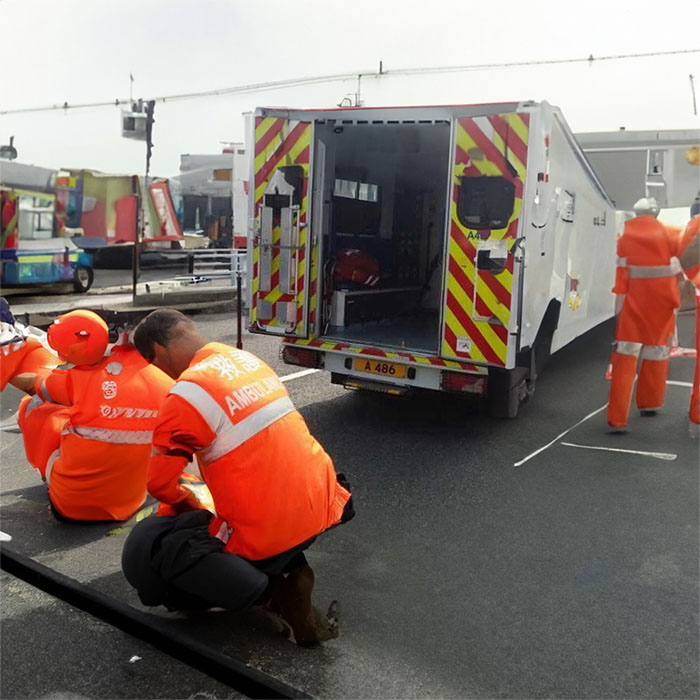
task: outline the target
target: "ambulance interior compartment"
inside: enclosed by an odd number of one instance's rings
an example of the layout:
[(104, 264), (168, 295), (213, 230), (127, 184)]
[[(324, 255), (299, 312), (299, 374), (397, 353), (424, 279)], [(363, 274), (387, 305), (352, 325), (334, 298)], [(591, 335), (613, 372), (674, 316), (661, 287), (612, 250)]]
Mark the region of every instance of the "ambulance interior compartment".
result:
[(322, 313), (321, 333), (324, 338), (384, 347), (395, 347), (427, 352), (438, 352), (442, 295), (446, 205), (450, 164), (450, 125), (448, 121), (424, 123), (317, 123), (320, 158), (324, 159), (323, 170)]

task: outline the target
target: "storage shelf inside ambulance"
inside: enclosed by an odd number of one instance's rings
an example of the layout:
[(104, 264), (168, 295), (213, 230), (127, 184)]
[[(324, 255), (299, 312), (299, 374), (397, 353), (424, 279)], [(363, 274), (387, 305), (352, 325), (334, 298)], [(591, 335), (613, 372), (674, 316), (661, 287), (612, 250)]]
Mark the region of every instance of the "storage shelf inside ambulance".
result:
[(442, 269), (444, 250), (444, 202), (448, 184), (450, 137), (449, 125), (440, 123), (388, 124), (346, 124), (342, 128), (329, 124), (317, 124), (317, 136), (323, 145), (326, 201), (329, 205), (324, 221), (323, 283), (325, 294), (323, 338), (358, 344), (435, 353), (439, 348)]

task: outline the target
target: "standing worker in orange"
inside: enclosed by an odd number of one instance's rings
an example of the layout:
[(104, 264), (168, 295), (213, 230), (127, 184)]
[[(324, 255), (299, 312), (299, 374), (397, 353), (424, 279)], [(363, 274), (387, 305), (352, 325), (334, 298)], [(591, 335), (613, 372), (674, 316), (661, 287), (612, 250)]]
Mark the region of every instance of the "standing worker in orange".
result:
[(48, 342), (62, 360), (73, 365), (70, 369), (58, 369), (34, 376), (34, 398), (25, 397), (20, 404), (19, 423), (23, 435), (27, 459), (47, 483), (51, 510), (59, 520), (124, 520), (134, 514), (146, 499), (146, 470), (151, 451), (152, 432), (159, 418), (161, 405), (173, 382), (158, 369), (147, 364), (125, 337), (105, 356), (108, 345), (108, 326), (96, 313), (80, 310), (61, 315), (48, 329)]
[(680, 262), (686, 276), (695, 286), (696, 315), (695, 334), (696, 358), (689, 413), (690, 421), (696, 424), (700, 424), (700, 215), (697, 202), (691, 208), (692, 218), (683, 232), (679, 247)]
[[(138, 523), (127, 538), (122, 557), (122, 569), (145, 605), (164, 604), (170, 608), (221, 607), (240, 612), (255, 604), (265, 604), (289, 625), (298, 645), (312, 645), (337, 635), (333, 604), (325, 616), (311, 604), (314, 574), (303, 553), (320, 534), (354, 516), (349, 486), (319, 443), (314, 439), (275, 372), (253, 354), (215, 342), (208, 343), (198, 332), (194, 323), (178, 311), (162, 308), (151, 313), (136, 328), (133, 341), (142, 355), (177, 381), (168, 394), (153, 437), (153, 454), (148, 471), (148, 488), (151, 495), (183, 512), (178, 515), (149, 517)], [(216, 514), (190, 509), (199, 507), (182, 477), (192, 456), (196, 456), (202, 476), (211, 493)]]
[(625, 297), (616, 327), (607, 418), (609, 426), (618, 431), (626, 429), (637, 365), (641, 358), (636, 394), (636, 404), (642, 415), (652, 415), (664, 404), (670, 356), (670, 347), (675, 331), (675, 313), (680, 304), (677, 276), (681, 269), (678, 259), (678, 232), (665, 226), (657, 220), (659, 208), (654, 198), (642, 198), (633, 206), (636, 217), (627, 221), (617, 246), (618, 263), (615, 286), (612, 291)]

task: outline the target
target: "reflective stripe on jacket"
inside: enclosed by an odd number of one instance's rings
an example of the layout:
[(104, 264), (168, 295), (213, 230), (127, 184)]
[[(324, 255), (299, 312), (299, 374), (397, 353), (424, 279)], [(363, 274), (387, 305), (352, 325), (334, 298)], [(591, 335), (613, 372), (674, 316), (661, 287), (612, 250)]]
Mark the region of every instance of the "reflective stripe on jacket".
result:
[(183, 498), (176, 484), (182, 465), (181, 451), (196, 453), (202, 475), (212, 494), (218, 516), (212, 520), (210, 532), (226, 541), (226, 550), (253, 560), (263, 559), (285, 551), (317, 535), (339, 522), (350, 495), (337, 481), (332, 461), (309, 431), (302, 417), (295, 409), (284, 386), (272, 369), (252, 354), (218, 343), (210, 343), (198, 351), (166, 398), (161, 421), (155, 430), (153, 444), (156, 454), (151, 461), (148, 478), (149, 492), (161, 501), (175, 502)]

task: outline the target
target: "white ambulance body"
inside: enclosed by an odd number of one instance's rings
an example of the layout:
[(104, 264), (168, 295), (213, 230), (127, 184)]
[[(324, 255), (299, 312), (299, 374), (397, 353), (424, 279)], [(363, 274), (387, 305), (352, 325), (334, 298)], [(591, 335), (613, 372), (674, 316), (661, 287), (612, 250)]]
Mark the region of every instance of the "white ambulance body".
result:
[(550, 354), (613, 315), (616, 230), (614, 207), (559, 110), (544, 101), (460, 106), (328, 109), (324, 110), (258, 109), (251, 123), (249, 210), (250, 330), (281, 335), (285, 362), (330, 370), (333, 383), (400, 394), (415, 388), (485, 394), (493, 416), (515, 416), (520, 402), (532, 391), (538, 370)]

